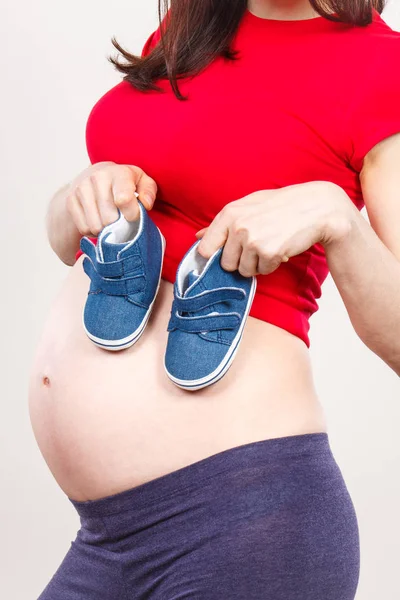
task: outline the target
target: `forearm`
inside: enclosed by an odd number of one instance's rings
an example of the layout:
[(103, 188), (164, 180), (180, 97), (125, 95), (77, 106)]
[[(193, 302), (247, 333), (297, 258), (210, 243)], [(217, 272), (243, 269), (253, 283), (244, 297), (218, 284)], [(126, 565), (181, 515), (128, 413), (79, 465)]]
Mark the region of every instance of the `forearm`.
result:
[(68, 194), (69, 184), (65, 184), (53, 197), (49, 204), (46, 215), (46, 228), (49, 242), (52, 249), (63, 262), (71, 267), (75, 262), (75, 255), (79, 248), (80, 240), (82, 236), (73, 221), (72, 218), (67, 210), (66, 201)]
[(324, 244), (329, 268), (343, 300), (355, 330), (362, 341), (400, 376), (400, 263), (390, 250), (383, 243), (363, 216), (355, 208), (349, 233), (337, 240)]

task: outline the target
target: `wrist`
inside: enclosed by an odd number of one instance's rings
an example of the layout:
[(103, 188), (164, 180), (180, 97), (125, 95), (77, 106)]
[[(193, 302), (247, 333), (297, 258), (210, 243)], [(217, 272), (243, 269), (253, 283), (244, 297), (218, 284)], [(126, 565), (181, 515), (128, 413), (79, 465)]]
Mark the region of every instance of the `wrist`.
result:
[(75, 261), (75, 255), (79, 248), (79, 244), (81, 235), (75, 224), (67, 206), (67, 198), (69, 193), (70, 185), (69, 182), (59, 190), (53, 198), (48, 208), (46, 216), (46, 227), (48, 240), (51, 247), (58, 257), (67, 265), (72, 266)]
[(326, 186), (325, 206), (326, 210), (324, 212), (321, 237), (320, 243), (325, 247), (341, 242), (347, 239), (351, 236), (357, 225), (359, 219), (362, 218), (357, 208), (351, 200), (346, 192), (339, 186), (329, 182), (325, 182), (329, 185)]

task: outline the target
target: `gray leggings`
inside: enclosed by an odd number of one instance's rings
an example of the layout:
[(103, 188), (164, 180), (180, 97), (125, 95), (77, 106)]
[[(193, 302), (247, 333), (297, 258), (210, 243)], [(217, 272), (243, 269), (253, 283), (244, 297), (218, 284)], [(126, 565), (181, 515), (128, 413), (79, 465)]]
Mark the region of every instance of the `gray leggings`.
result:
[(93, 501), (81, 502), (70, 500), (80, 515), (81, 527), (56, 573), (40, 596), (39, 600), (327, 600), (354, 600), (359, 576), (359, 534), (355, 510), (339, 468), (331, 452), (327, 432), (277, 438), (245, 444), (223, 451), (131, 489)]

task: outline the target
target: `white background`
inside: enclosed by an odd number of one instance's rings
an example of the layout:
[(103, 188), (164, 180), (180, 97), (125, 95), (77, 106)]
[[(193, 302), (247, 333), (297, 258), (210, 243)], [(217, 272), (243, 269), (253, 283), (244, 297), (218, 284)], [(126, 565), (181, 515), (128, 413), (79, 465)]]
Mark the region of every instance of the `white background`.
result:
[[(84, 137), (87, 116), (98, 98), (122, 78), (105, 57), (116, 52), (110, 42), (112, 35), (133, 52), (139, 53), (144, 42), (157, 25), (157, 0), (78, 1), (22, 0), (3, 7), (0, 25), (0, 63), (2, 76), (0, 129), (2, 202), (1, 207), (1, 349), (2, 389), (0, 415), (0, 597), (9, 600), (35, 600), (58, 567), (79, 526), (77, 514), (54, 480), (37, 447), (30, 425), (27, 401), (27, 378), (32, 356), (50, 305), (68, 269), (51, 251), (45, 236), (44, 215), (52, 194), (89, 164)], [(330, 275), (323, 288), (320, 310), (311, 320), (311, 348), (317, 387), (327, 415), (332, 449), (342, 470), (358, 514), (362, 548), (361, 578), (357, 600), (398, 600), (400, 596), (399, 564), (400, 554), (400, 390), (398, 377), (362, 344), (354, 332)], [(392, 0), (383, 16), (394, 29), (400, 30), (400, 0)]]

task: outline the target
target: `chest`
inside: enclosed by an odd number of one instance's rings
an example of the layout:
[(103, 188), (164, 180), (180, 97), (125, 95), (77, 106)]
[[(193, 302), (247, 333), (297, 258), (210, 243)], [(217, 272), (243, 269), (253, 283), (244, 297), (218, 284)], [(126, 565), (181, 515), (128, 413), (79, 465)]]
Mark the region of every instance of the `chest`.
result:
[(122, 82), (106, 94), (93, 108), (87, 124), (88, 151), (92, 162), (107, 160), (139, 166), (157, 181), (160, 194), (167, 200), (173, 198), (174, 204), (189, 200), (201, 210), (205, 198), (212, 198), (214, 212), (230, 201), (259, 189), (269, 189), (319, 179), (343, 182), (347, 175), (353, 177), (344, 159), (345, 135), (343, 95), (329, 78), (325, 62), (318, 62), (310, 69), (300, 69), (306, 57), (306, 49), (299, 53), (272, 54), (265, 58), (265, 64), (256, 59), (257, 48), (253, 46), (250, 52), (243, 51), (240, 60), (231, 62), (219, 57), (194, 77), (178, 80), (179, 89), (188, 100), (181, 101), (176, 98), (167, 80), (157, 81), (163, 92), (138, 92), (127, 82)]

